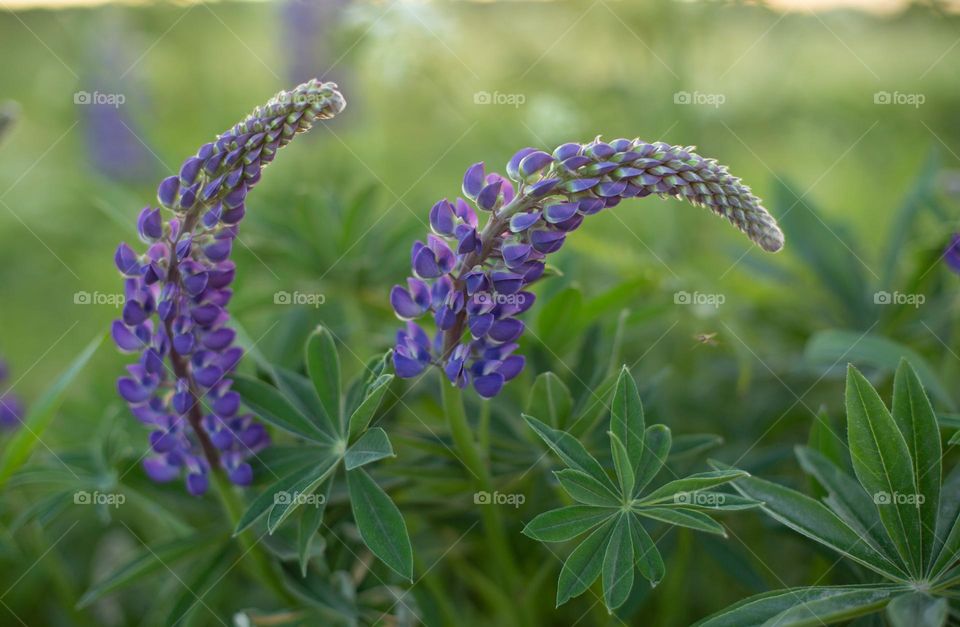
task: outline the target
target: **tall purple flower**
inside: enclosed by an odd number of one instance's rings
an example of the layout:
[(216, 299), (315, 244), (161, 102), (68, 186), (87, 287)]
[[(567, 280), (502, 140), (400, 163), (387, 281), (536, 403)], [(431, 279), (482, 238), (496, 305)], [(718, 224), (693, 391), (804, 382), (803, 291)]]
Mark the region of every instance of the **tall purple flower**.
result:
[(242, 356), (242, 349), (234, 345), (235, 332), (226, 325), (235, 265), (228, 257), (245, 211), (245, 196), (259, 181), (262, 170), (296, 134), (309, 130), (316, 120), (330, 119), (344, 109), (345, 102), (335, 85), (314, 79), (289, 92), (282, 92), (184, 162), (179, 173), (162, 181), (157, 192), (161, 208), (144, 207), (138, 219), (139, 236), (148, 246), (144, 255), (122, 242), (116, 251), (115, 264), (125, 278), (125, 302), (120, 319), (113, 322), (112, 335), (121, 350), (139, 354), (139, 360), (127, 367), (128, 375), (118, 380), (118, 393), (128, 402), (134, 415), (150, 429), (151, 455), (144, 460), (145, 471), (155, 481), (169, 481), (185, 475), (188, 492), (198, 495), (207, 491), (210, 468), (222, 468), (233, 483), (247, 486), (252, 480), (252, 470), (246, 459), (270, 443), (266, 429), (249, 415), (239, 414), (240, 396), (232, 390), (229, 376)]
[(19, 426), (24, 415), (24, 407), (18, 396), (9, 391), (3, 389), (9, 376), (9, 372), (6, 363), (0, 360), (0, 430), (10, 430)]
[[(411, 256), (413, 274), (405, 286), (395, 285), (390, 296), (392, 307), (406, 325), (398, 334), (393, 358), (397, 375), (411, 379), (433, 365), (440, 367), (452, 383), (462, 388), (471, 383), (481, 396), (491, 398), (524, 369), (524, 357), (515, 353), (525, 325), (517, 317), (532, 306), (536, 296), (525, 289), (543, 275), (545, 257), (561, 248), (568, 234), (578, 228), (586, 217), (617, 205), (624, 199), (652, 195), (678, 197), (726, 218), (766, 251), (775, 252), (783, 246), (783, 235), (775, 221), (747, 187), (714, 160), (701, 157), (688, 148), (621, 138), (606, 144), (598, 138), (586, 144), (570, 143), (559, 146), (552, 154), (530, 147), (517, 152), (506, 166), (507, 177), (485, 171), (483, 162), (468, 167), (461, 187), (465, 198), (438, 201), (430, 211), (431, 235), (413, 245)], [(438, 330), (433, 338), (414, 321), (430, 313)], [(490, 213), (485, 225), (480, 230), (477, 211)]]

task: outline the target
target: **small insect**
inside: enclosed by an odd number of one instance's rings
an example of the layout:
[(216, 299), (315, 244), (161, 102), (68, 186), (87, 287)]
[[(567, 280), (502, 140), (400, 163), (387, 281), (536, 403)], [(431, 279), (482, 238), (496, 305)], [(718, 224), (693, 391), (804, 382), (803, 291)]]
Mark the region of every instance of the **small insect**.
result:
[(693, 338), (699, 343), (705, 345), (716, 346), (720, 343), (716, 340), (717, 332), (712, 332), (710, 333), (699, 333), (694, 335)]

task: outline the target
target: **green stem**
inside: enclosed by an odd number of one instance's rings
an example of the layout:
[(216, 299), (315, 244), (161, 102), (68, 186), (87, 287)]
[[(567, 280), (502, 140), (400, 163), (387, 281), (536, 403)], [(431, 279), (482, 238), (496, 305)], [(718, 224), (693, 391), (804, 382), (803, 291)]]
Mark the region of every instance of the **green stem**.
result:
[[(463, 464), (472, 476), (479, 490), (490, 494), (494, 492), (491, 476), (483, 459), (468, 422), (460, 389), (444, 381), (441, 385), (443, 406), (455, 447)], [(520, 579), (504, 531), (504, 525), (498, 507), (493, 503), (480, 506), (481, 514), (488, 543), (497, 566), (511, 585), (518, 583)]]
[[(277, 570), (268, 556), (258, 544), (258, 540), (249, 529), (237, 535), (237, 540), (244, 551), (244, 555), (250, 558), (247, 564), (250, 573), (284, 602), (293, 605), (297, 604), (295, 597), (286, 589), (279, 577)], [(218, 497), (228, 516), (231, 528), (235, 528), (243, 512), (243, 505), (232, 485), (218, 468), (211, 473)]]

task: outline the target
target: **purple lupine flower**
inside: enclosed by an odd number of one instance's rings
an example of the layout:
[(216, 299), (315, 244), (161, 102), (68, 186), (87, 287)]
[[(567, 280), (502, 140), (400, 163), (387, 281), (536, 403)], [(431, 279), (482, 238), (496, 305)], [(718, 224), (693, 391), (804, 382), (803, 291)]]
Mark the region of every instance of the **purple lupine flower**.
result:
[(954, 272), (960, 274), (960, 234), (953, 234), (949, 244), (943, 254), (945, 261), (950, 269)]
[(3, 389), (9, 376), (9, 372), (6, 363), (0, 359), (0, 430), (10, 430), (19, 426), (24, 415), (24, 407), (18, 396), (9, 391)]
[(154, 481), (166, 482), (184, 476), (189, 493), (201, 495), (209, 488), (208, 473), (219, 466), (234, 484), (247, 485), (253, 480), (248, 458), (269, 444), (268, 431), (250, 415), (239, 414), (240, 399), (229, 377), (242, 356), (242, 349), (234, 345), (235, 332), (226, 325), (236, 267), (228, 258), (245, 210), (245, 197), (260, 179), (261, 171), (296, 134), (309, 130), (315, 121), (334, 117), (346, 105), (335, 84), (312, 80), (288, 92), (282, 92), (185, 161), (179, 173), (160, 182), (157, 198), (170, 217), (165, 221), (162, 209), (147, 207), (142, 210), (137, 223), (139, 235), (148, 247), (143, 255), (121, 242), (115, 254), (115, 265), (124, 277), (126, 301), (120, 319), (113, 322), (112, 334), (119, 349), (140, 354), (139, 360), (127, 367), (128, 375), (117, 380), (118, 393), (128, 402), (134, 415), (150, 429), (151, 455), (144, 460), (144, 469)]
[[(431, 235), (415, 243), (410, 255), (413, 274), (406, 287), (397, 285), (390, 294), (391, 305), (407, 326), (398, 333), (393, 359), (398, 376), (408, 378), (420, 375), (431, 364), (440, 368), (452, 384), (462, 388), (470, 384), (485, 398), (493, 397), (524, 368), (524, 357), (515, 353), (525, 325), (518, 317), (533, 305), (535, 295), (526, 289), (543, 275), (545, 258), (562, 247), (568, 234), (580, 227), (585, 217), (617, 205), (623, 199), (652, 195), (672, 196), (709, 209), (726, 218), (766, 251), (775, 252), (783, 246), (783, 235), (776, 222), (747, 187), (714, 160), (701, 157), (688, 148), (619, 138), (607, 144), (599, 138), (586, 144), (568, 143), (549, 153), (530, 147), (517, 152), (505, 167), (509, 178), (486, 172), (483, 162), (468, 167), (462, 182), (462, 192), (474, 205), (461, 198), (440, 201), (429, 211)], [(431, 313), (437, 330), (433, 339), (415, 320)], [(491, 214), (482, 230), (478, 230), (477, 210)]]

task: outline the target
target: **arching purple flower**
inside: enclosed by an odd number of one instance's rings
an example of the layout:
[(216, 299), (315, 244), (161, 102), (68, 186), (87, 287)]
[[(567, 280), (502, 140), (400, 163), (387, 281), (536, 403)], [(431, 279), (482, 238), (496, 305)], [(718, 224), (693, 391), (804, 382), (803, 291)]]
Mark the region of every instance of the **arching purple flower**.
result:
[[(133, 414), (150, 429), (151, 454), (144, 460), (144, 470), (153, 480), (164, 482), (183, 477), (190, 494), (201, 495), (208, 489), (211, 468), (222, 469), (233, 483), (246, 486), (253, 480), (248, 458), (269, 444), (268, 432), (249, 415), (239, 414), (239, 396), (231, 390), (231, 375), (244, 351), (233, 345), (237, 333), (227, 326), (231, 284), (236, 267), (229, 259), (247, 194), (260, 179), (261, 171), (294, 136), (310, 129), (316, 120), (332, 118), (345, 107), (344, 100), (334, 84), (311, 80), (288, 92), (282, 92), (185, 161), (178, 174), (164, 179), (158, 187), (158, 201), (170, 214), (165, 223), (160, 209), (147, 207), (141, 211), (137, 225), (140, 238), (152, 245), (142, 255), (123, 242), (115, 252), (114, 263), (125, 278), (126, 301), (120, 320), (112, 322), (111, 333), (121, 351), (139, 354), (139, 358), (117, 382), (118, 393), (130, 406)], [(429, 301), (429, 287), (417, 286), (414, 303)], [(446, 269), (452, 263), (446, 258), (441, 265)]]
[[(477, 213), (464, 198), (439, 201), (430, 211), (431, 232), (427, 243), (415, 242), (411, 256), (414, 278), (408, 280), (409, 289), (395, 285), (390, 297), (393, 308), (408, 326), (398, 333), (394, 362), (398, 376), (410, 378), (420, 375), (432, 364), (440, 368), (452, 384), (462, 387), (471, 384), (483, 398), (497, 395), (505, 383), (523, 371), (524, 357), (513, 354), (525, 327), (519, 316), (533, 305), (533, 294), (525, 289), (543, 275), (546, 257), (560, 249), (569, 234), (579, 228), (586, 217), (617, 205), (623, 199), (655, 195), (680, 198), (725, 217), (765, 250), (775, 252), (783, 246), (783, 234), (755, 195), (724, 167), (693, 152), (693, 148), (623, 139), (607, 143), (597, 139), (591, 142), (563, 144), (550, 153), (533, 148), (520, 149), (506, 165), (507, 178), (486, 171), (482, 161), (470, 166), (463, 177), (462, 192), (478, 210), (489, 214), (486, 225), (478, 231)], [(434, 338), (412, 321), (431, 314), (437, 330)], [(956, 244), (955, 265), (960, 271), (960, 244)]]

